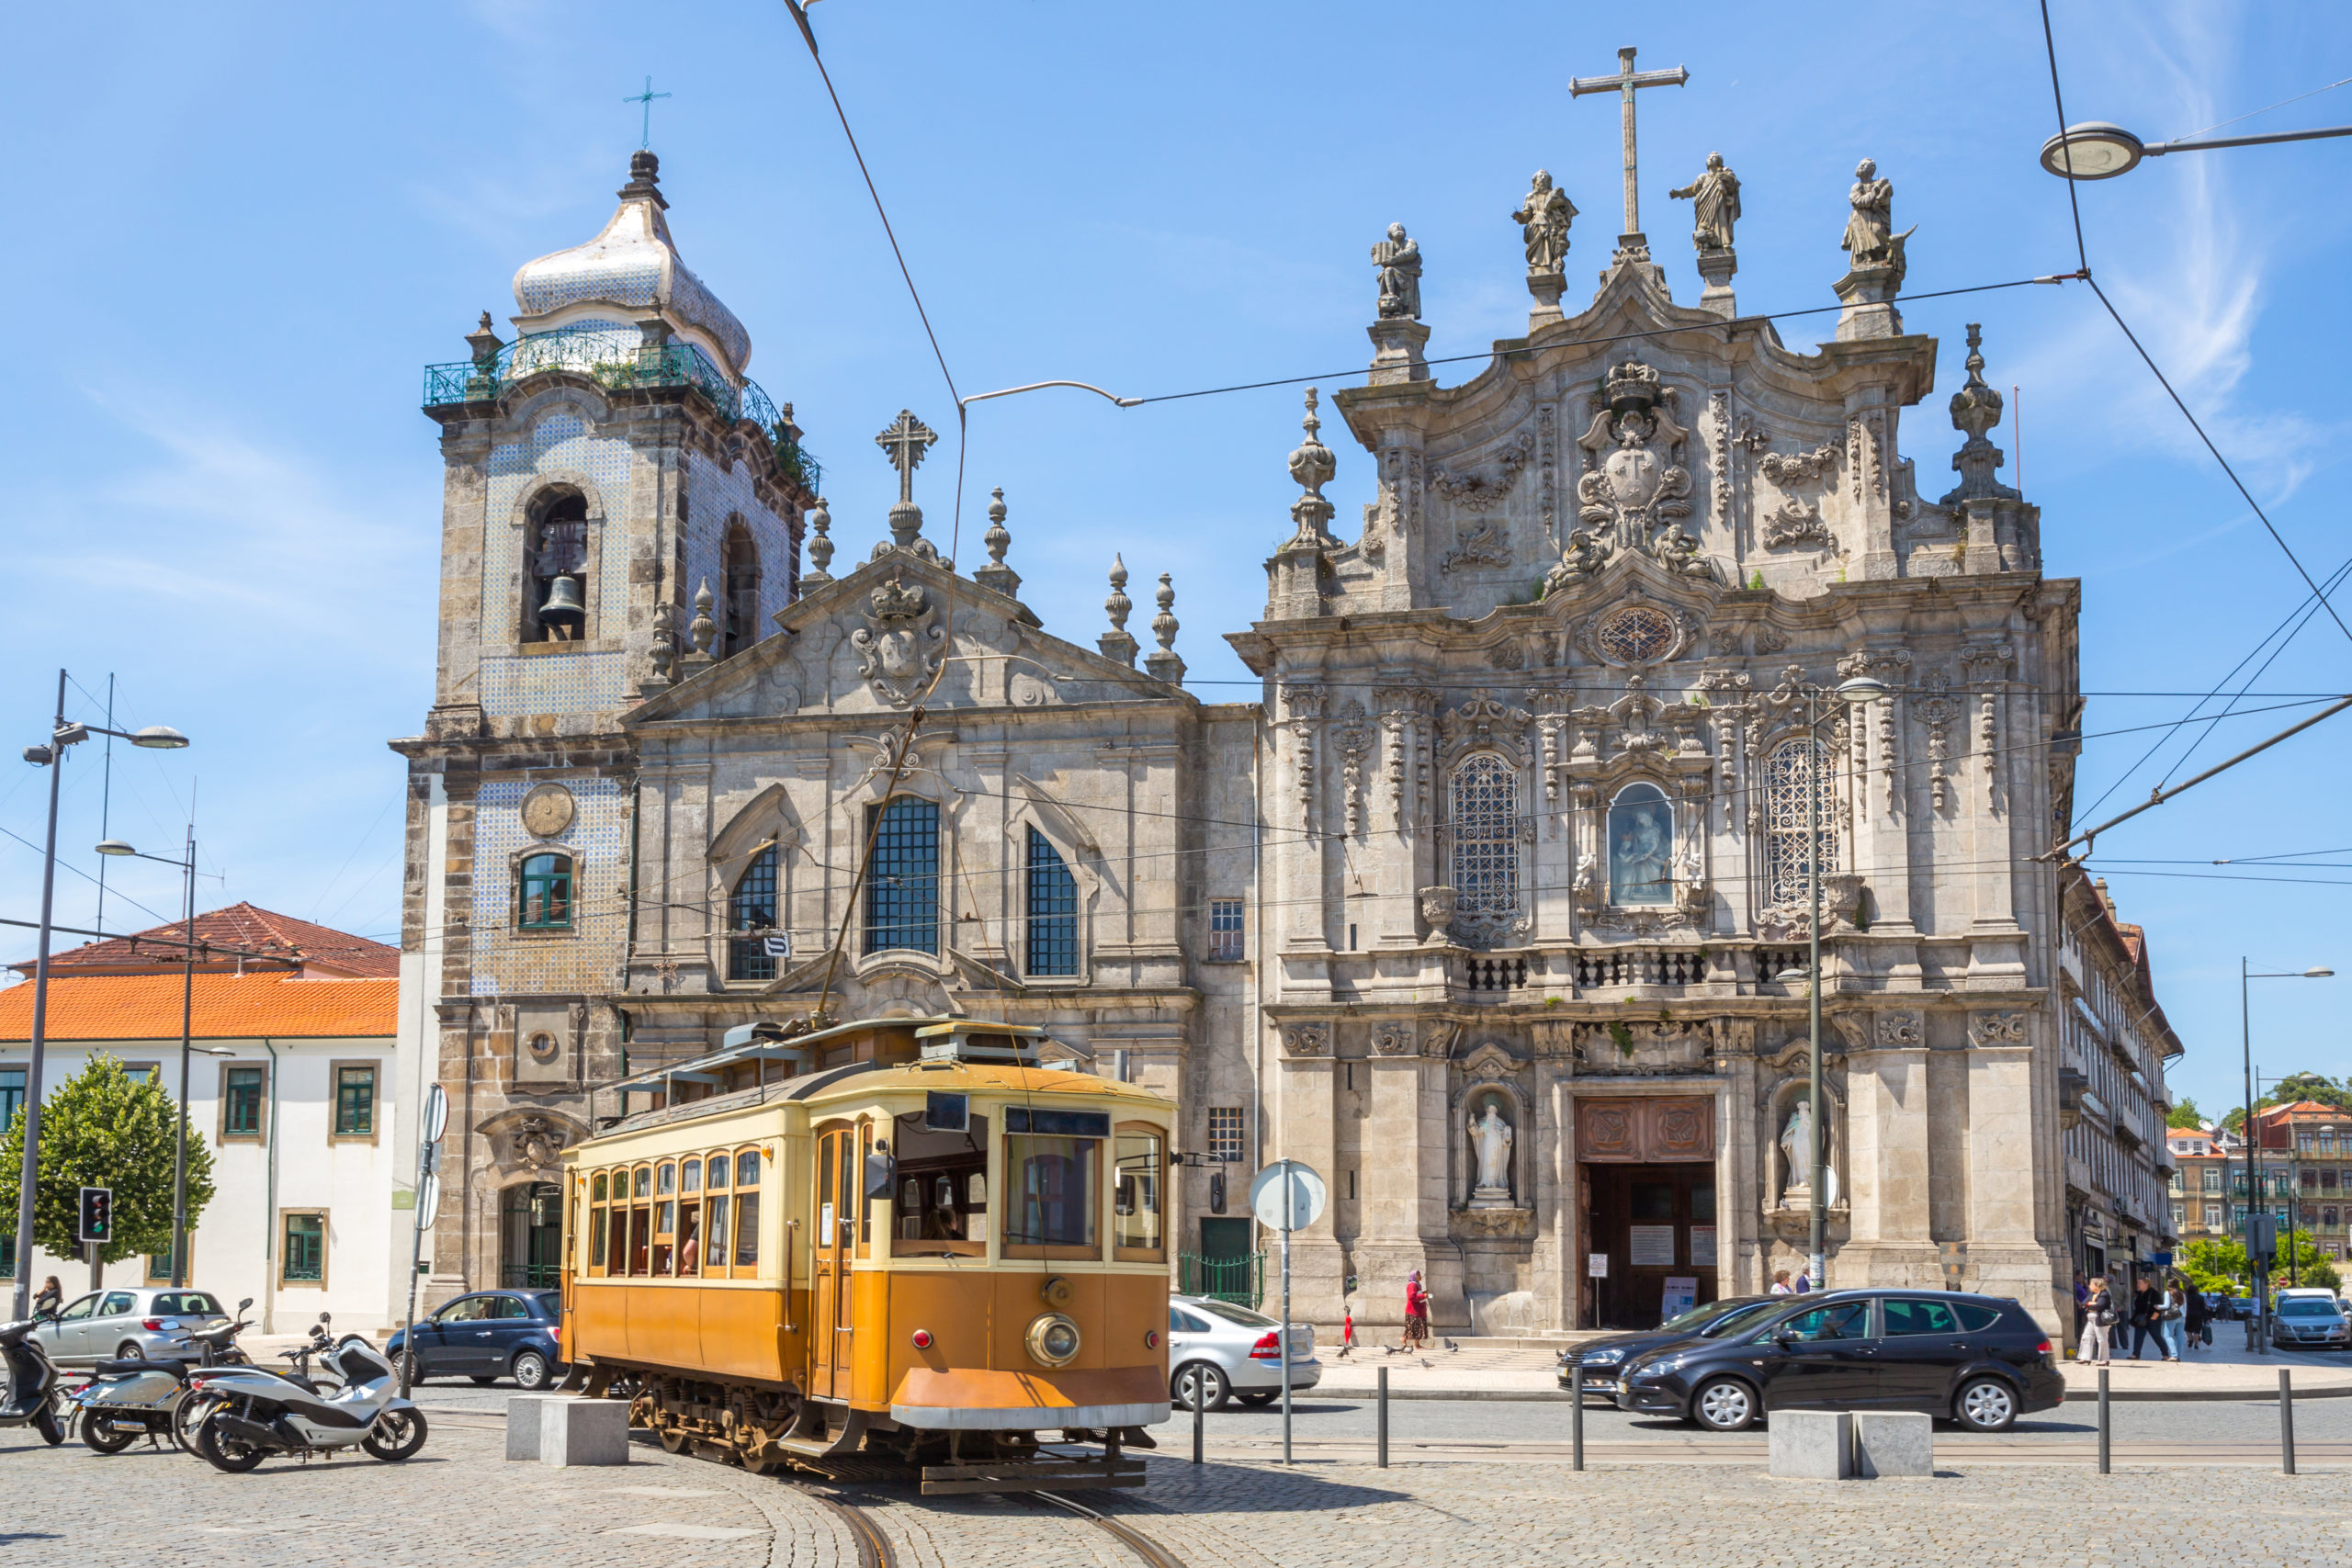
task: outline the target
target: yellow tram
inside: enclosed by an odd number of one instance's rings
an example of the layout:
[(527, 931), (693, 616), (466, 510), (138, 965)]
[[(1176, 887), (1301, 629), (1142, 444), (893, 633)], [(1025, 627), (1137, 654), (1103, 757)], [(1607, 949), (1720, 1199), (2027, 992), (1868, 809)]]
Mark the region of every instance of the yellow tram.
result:
[(1037, 1029), (944, 1018), (865, 1021), (793, 1036), (766, 1024), (730, 1032), (727, 1049), (627, 1081), (665, 1100), (565, 1151), (564, 1352), (594, 1392), (633, 1390), (632, 1425), (651, 1427), (667, 1446), (763, 1469), (865, 1458), (921, 1464), (927, 1492), (1141, 1483), (1141, 1461), (1120, 1457), (1169, 1416), (1166, 1192), (1173, 1104), (1136, 1087), (1039, 1065)]

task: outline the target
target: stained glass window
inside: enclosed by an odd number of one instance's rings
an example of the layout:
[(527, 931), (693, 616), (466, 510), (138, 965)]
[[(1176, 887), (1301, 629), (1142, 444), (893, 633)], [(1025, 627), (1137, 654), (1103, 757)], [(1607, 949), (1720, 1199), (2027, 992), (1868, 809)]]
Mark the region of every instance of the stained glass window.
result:
[(739, 980), (774, 980), (778, 961), (764, 951), (764, 937), (777, 923), (778, 849), (772, 846), (752, 858), (737, 883), (729, 899), (729, 930), (737, 934), (729, 940), (729, 978)]
[(1769, 754), (1766, 769), (1766, 865), (1769, 906), (1809, 902), (1812, 860), (1806, 850), (1812, 791), (1816, 770), (1825, 782), (1825, 795), (1820, 804), (1819, 856), (1825, 874), (1837, 866), (1838, 846), (1833, 804), (1826, 793), (1829, 764), (1828, 749), (1817, 740), (1799, 739), (1783, 741)]
[(1472, 755), (1456, 769), (1452, 781), (1451, 826), (1452, 884), (1457, 894), (1456, 921), (1467, 931), (1503, 929), (1516, 917), (1519, 908), (1519, 845), (1515, 773), (1504, 758), (1489, 751)]
[(1030, 976), (1073, 976), (1079, 972), (1076, 925), (1077, 891), (1073, 876), (1055, 846), (1033, 826), (1028, 830), (1025, 972)]
[(895, 947), (938, 953), (938, 807), (933, 801), (900, 795), (874, 809), (881, 815), (875, 831), (866, 899), (865, 951), (874, 953)]

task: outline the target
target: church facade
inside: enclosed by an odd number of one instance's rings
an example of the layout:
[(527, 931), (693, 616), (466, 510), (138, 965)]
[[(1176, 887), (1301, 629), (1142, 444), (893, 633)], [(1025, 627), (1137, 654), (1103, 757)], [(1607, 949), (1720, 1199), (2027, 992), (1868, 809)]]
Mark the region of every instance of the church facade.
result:
[[(1264, 617), (1227, 639), (1265, 685), (1258, 702), (1206, 703), (1184, 686), (1172, 583), (1159, 578), (1144, 652), (1123, 564), (1091, 636), (1024, 602), (1001, 491), (979, 564), (948, 561), (923, 532), (919, 468), (933, 434), (903, 411), (876, 438), (899, 473), (899, 502), (869, 529), (834, 524), (791, 421), (744, 378), (748, 336), (676, 256), (647, 153), (603, 235), (518, 273), (515, 340), (482, 329), (427, 385), (447, 463), (438, 688), (424, 735), (393, 743), (411, 761), (405, 970), (454, 1106), (433, 1268), (440, 1292), (536, 1278), (557, 1150), (621, 1107), (597, 1086), (709, 1051), (729, 1027), (797, 1018), (958, 1013), (1043, 1026), (1074, 1069), (1121, 1076), (1174, 1097), (1189, 1164), (1170, 1187), (1188, 1283), (1258, 1250), (1243, 1191), (1257, 1167), (1286, 1155), (1325, 1174), (1331, 1201), (1292, 1249), (1301, 1313), (1395, 1322), (1408, 1270), (1422, 1272), (1441, 1327), (1490, 1333), (1633, 1324), (1803, 1268), (1813, 1197), (1806, 960), (1819, 879), (1829, 1284), (1905, 1283), (2012, 1294), (2056, 1327), (2071, 1267), (2057, 987), (2058, 872), (2036, 856), (2067, 822), (2077, 728), (2076, 583), (2041, 574), (2038, 511), (1998, 479), (2000, 412), (1971, 328), (1967, 380), (1950, 401), (1951, 486), (1932, 500), (1902, 430), (1933, 389), (1938, 342), (1904, 329), (1892, 186), (1866, 165), (1851, 188), (1835, 336), (1804, 351), (1734, 306), (1738, 182), (1718, 159), (1692, 184), (1701, 298), (1678, 303), (1630, 209), (1588, 305), (1565, 306), (1573, 206), (1542, 176), (1522, 209), (1530, 324), (1460, 385), (1442, 386), (1423, 359), (1419, 246), (1396, 225), (1383, 243), (1366, 384), (1306, 399), (1286, 542), (1270, 558)], [(1326, 412), (1371, 458), (1359, 524), (1340, 530)]]

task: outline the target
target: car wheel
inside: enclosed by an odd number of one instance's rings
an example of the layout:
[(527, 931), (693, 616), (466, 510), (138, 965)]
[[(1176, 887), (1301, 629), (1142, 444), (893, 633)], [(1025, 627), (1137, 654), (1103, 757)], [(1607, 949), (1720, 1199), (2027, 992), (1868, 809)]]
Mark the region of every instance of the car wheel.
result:
[(117, 1427), (107, 1416), (93, 1414), (85, 1414), (82, 1423), (82, 1434), (85, 1444), (94, 1451), (103, 1455), (119, 1453), (134, 1442), (142, 1429), (135, 1427)]
[(387, 1461), (406, 1460), (421, 1449), (426, 1439), (426, 1421), (422, 1410), (410, 1409), (385, 1411), (378, 1416), (368, 1437), (362, 1439), (362, 1447), (374, 1457)]
[(1754, 1387), (1739, 1378), (1723, 1377), (1705, 1382), (1694, 1392), (1690, 1407), (1691, 1417), (1707, 1429), (1719, 1432), (1736, 1432), (1751, 1427), (1757, 1419), (1759, 1398)]
[(547, 1358), (537, 1351), (526, 1349), (517, 1354), (512, 1365), (512, 1374), (517, 1386), (526, 1392), (535, 1392), (545, 1388), (550, 1381), (551, 1367)]
[(1257, 1408), (1267, 1406), (1278, 1399), (1280, 1390), (1253, 1392), (1236, 1396), (1240, 1404), (1247, 1407)]
[(1220, 1369), (1207, 1362), (1191, 1362), (1180, 1367), (1171, 1381), (1172, 1400), (1179, 1407), (1190, 1410), (1224, 1410), (1231, 1394), (1229, 1382)]
[(145, 1359), (145, 1351), (135, 1342), (126, 1341), (117, 1347), (114, 1359), (125, 1360)]
[(1971, 1430), (1990, 1433), (2002, 1432), (2012, 1427), (2018, 1415), (2018, 1399), (2012, 1388), (1999, 1378), (1981, 1377), (1963, 1384), (1955, 1400), (1955, 1415), (1961, 1424)]

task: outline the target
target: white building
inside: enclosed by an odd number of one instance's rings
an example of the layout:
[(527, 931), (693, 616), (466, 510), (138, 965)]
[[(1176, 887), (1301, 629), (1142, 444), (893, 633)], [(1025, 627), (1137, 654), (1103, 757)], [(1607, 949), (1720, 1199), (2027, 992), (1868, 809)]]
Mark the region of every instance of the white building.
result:
[[(362, 1330), (392, 1323), (404, 1308), (414, 1159), (415, 1055), (395, 1046), (398, 952), (376, 942), (241, 904), (198, 917), (188, 1081), (191, 1138), (211, 1148), (215, 1193), (191, 1230), (187, 1283), (212, 1292), (227, 1305), (250, 1295), (260, 1332), (289, 1332), (331, 1311), (338, 1326)], [(170, 1095), (178, 1092), (183, 983), (178, 925), (88, 944), (52, 957), (42, 1084), (50, 1095), (100, 1052), (154, 1076)], [(0, 993), (0, 1124), (16, 1114), (25, 1097), (33, 987), (28, 980)], [(59, 1276), (69, 1303), (89, 1290), (88, 1264), (35, 1250), (33, 1277)], [(169, 1282), (170, 1258), (161, 1255), (109, 1266), (104, 1283), (116, 1287)], [(0, 1277), (14, 1277), (13, 1212), (0, 1247)]]

